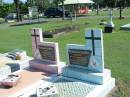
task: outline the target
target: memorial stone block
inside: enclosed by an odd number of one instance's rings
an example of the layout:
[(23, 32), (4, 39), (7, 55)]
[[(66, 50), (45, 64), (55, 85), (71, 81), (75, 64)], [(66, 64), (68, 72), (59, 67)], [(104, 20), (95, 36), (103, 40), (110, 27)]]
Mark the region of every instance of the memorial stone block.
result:
[(39, 52), (41, 57), (40, 58), (41, 60), (50, 64), (50, 63), (55, 64), (59, 63), (59, 54), (58, 47), (58, 43), (46, 42), (42, 43), (41, 42), (38, 46)]
[(43, 42), (43, 38), (42, 35), (43, 37), (42, 33), (42, 29), (40, 28), (32, 28), (31, 32), (32, 42), (32, 46), (34, 57), (35, 55), (35, 53), (39, 51), (37, 51), (38, 45), (41, 41), (42, 42)]
[[(47, 72), (54, 73), (60, 73), (62, 69), (65, 65), (65, 63), (60, 61), (59, 56), (59, 52), (58, 43), (52, 42), (47, 42), (43, 41), (42, 29), (36, 28), (35, 27), (32, 31), (33, 35), (31, 35), (32, 37), (32, 46), (34, 54), (34, 60), (30, 61), (30, 67), (42, 70)], [(37, 31), (37, 35), (36, 33)]]
[(86, 35), (85, 33), (86, 38), (85, 36), (86, 42), (86, 48), (91, 51), (92, 51), (91, 58), (90, 56), (89, 68), (92, 70), (96, 71), (103, 72), (104, 68), (104, 56), (103, 43), (102, 30), (98, 29), (96, 30), (87, 30)]
[(62, 75), (66, 77), (76, 78), (77, 79), (91, 82), (99, 84), (103, 84), (105, 81), (109, 79), (111, 74), (109, 70), (104, 69), (104, 58), (103, 43), (103, 39), (102, 30), (98, 29), (95, 30), (91, 29), (92, 30), (87, 30), (86, 34), (85, 32), (86, 45), (73, 44), (69, 44), (67, 47), (68, 61), (68, 66), (63, 69), (63, 71)]

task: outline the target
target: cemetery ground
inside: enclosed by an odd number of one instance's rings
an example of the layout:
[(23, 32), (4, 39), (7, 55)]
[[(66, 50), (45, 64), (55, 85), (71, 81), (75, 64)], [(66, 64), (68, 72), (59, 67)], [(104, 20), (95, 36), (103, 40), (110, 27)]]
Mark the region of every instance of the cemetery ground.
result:
[[(85, 18), (77, 19), (77, 20), (72, 22), (72, 24), (70, 20), (61, 21), (57, 21), (57, 20), (41, 24), (39, 24), (11, 27), (3, 27), (7, 24), (0, 24), (0, 26), (2, 26), (0, 29), (0, 53), (4, 53), (5, 52), (10, 51), (17, 48), (26, 50), (29, 55), (32, 56), (31, 36), (30, 35), (29, 31), (34, 27), (35, 28), (39, 27), (43, 29), (43, 31), (47, 31), (52, 30), (57, 28), (61, 28), (73, 25), (82, 25), (84, 26), (80, 26), (80, 31), (70, 33), (62, 34), (58, 36), (51, 39), (43, 39), (46, 41), (54, 41), (59, 43), (60, 51), (60, 56), (61, 60), (66, 61), (66, 44), (70, 43), (79, 44), (85, 44), (85, 29), (94, 28), (102, 28), (102, 30), (104, 26), (99, 24), (102, 19), (108, 21), (107, 12), (101, 12), (99, 16), (94, 16), (95, 13), (92, 13), (91, 16)], [(112, 34), (104, 33), (104, 41), (105, 61), (105, 67), (106, 67), (112, 70), (112, 76), (116, 78), (116, 80), (117, 88), (114, 90), (116, 91), (109, 96), (111, 97), (130, 97), (130, 42), (129, 44), (130, 38), (130, 31), (128, 31), (120, 30), (120, 26), (124, 25), (125, 24), (130, 23), (130, 17), (126, 17), (125, 19), (119, 20), (118, 17), (119, 15), (116, 13), (114, 13), (116, 17), (114, 17), (113, 22), (115, 23), (116, 27), (113, 33)], [(124, 11), (123, 16), (130, 16), (128, 13), (130, 12), (126, 9), (128, 11)], [(101, 16), (106, 16), (104, 17), (99, 17)]]

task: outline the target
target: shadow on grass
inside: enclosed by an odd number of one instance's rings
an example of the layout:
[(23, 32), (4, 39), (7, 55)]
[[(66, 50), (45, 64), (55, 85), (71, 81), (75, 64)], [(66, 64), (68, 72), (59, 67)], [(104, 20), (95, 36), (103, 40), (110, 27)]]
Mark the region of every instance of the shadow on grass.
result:
[(29, 25), (38, 24), (47, 23), (49, 21), (38, 21), (34, 22), (26, 22), (22, 23), (21, 21), (21, 23), (17, 23), (9, 26), (12, 26), (10, 27), (20, 26)]

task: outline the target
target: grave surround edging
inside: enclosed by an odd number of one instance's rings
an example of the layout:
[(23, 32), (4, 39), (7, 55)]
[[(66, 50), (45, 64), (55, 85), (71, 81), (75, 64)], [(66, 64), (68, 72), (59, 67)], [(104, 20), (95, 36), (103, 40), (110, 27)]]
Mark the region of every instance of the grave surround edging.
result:
[[(29, 56), (26, 60), (13, 63), (12, 63), (9, 65), (18, 64), (20, 68), (18, 69), (20, 70), (24, 69), (28, 67), (29, 67), (29, 60), (33, 59), (30, 57)], [(10, 71), (12, 70), (11, 69), (15, 69), (16, 67), (15, 66), (12, 68), (9, 66), (5, 65), (5, 66), (0, 68), (0, 77), (2, 77), (11, 73), (14, 73)], [(19, 71), (17, 70), (13, 72)]]

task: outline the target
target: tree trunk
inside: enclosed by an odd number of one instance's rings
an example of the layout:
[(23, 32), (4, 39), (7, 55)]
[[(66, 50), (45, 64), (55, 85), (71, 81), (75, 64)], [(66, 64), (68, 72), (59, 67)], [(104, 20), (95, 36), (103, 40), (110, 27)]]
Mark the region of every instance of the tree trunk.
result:
[(121, 21), (122, 17), (122, 6), (120, 4), (120, 17), (119, 17)]
[(59, 0), (57, 0), (57, 5), (56, 3), (58, 9), (59, 5), (58, 4)]
[(97, 4), (97, 15), (99, 15), (99, 4)]
[(16, 8), (17, 20), (17, 22), (20, 22), (22, 20), (20, 14), (19, 1), (20, 0), (14, 0), (14, 1)]
[(63, 14), (62, 19), (63, 21), (65, 18), (65, 12), (64, 1), (62, 0), (62, 5), (63, 13), (62, 16)]

